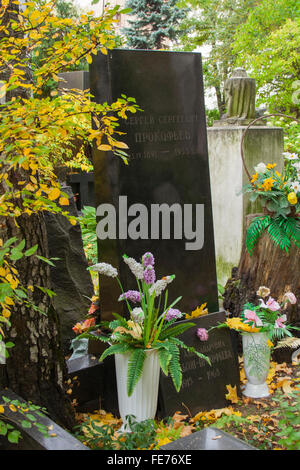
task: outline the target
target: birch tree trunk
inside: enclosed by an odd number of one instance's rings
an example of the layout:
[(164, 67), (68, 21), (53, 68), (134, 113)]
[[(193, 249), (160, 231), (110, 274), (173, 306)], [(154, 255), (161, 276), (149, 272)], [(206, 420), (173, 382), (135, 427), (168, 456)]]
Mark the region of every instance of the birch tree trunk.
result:
[[(74, 412), (69, 398), (65, 391), (66, 367), (61, 345), (59, 330), (59, 320), (48, 295), (37, 287), (33, 291), (29, 290), (29, 298), (33, 305), (29, 306), (24, 303), (15, 305), (12, 309), (12, 314), (10, 318), (11, 326), (6, 332), (5, 341), (12, 341), (15, 345), (10, 351), (10, 357), (6, 360), (6, 364), (0, 378), (0, 386), (9, 388), (26, 400), (46, 408), (51, 418), (63, 426), (71, 429), (74, 424)], [(43, 213), (35, 213), (31, 215), (22, 215), (16, 219), (8, 216), (0, 219), (0, 236), (4, 242), (12, 236), (16, 236), (19, 241), (26, 239), (25, 249), (38, 245), (37, 255), (48, 257), (48, 247), (46, 227)], [(24, 287), (31, 286), (38, 286), (51, 289), (50, 272), (49, 266), (35, 256), (22, 258), (14, 263), (19, 273), (20, 281)], [(10, 15), (17, 17), (19, 7), (10, 2), (8, 10), (2, 19), (2, 24), (9, 24)], [(10, 179), (17, 189), (17, 182), (27, 177), (23, 170), (10, 170), (14, 172)], [(6, 80), (10, 70), (1, 70), (0, 75), (0, 80)], [(0, 195), (6, 191), (5, 183), (2, 178), (0, 188)], [(17, 88), (7, 99), (20, 95)], [(38, 307), (43, 313), (34, 309), (33, 304)], [(6, 167), (3, 162), (1, 172)], [(15, 205), (21, 204), (16, 200)]]

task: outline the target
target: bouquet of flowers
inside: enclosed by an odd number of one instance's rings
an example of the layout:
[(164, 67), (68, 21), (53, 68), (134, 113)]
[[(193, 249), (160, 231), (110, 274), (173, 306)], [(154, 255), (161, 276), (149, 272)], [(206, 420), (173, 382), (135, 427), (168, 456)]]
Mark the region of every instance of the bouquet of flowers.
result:
[(276, 163), (265, 164), (261, 162), (254, 168), (255, 172), (252, 176), (251, 182), (243, 187), (243, 193), (250, 193), (249, 199), (251, 202), (260, 201), (265, 211), (265, 215), (254, 219), (248, 229), (246, 239), (246, 246), (250, 256), (254, 249), (256, 244), (262, 232), (266, 229), (272, 241), (283, 250), (288, 253), (292, 241), (300, 246), (300, 159), (297, 153), (284, 152), (285, 163), (283, 172), (281, 174), (276, 168)]
[(292, 337), (290, 330), (299, 330), (299, 328), (287, 324), (287, 316), (285, 312), (289, 304), (296, 304), (297, 300), (295, 296), (292, 292), (286, 292), (282, 298), (282, 302), (278, 303), (270, 294), (270, 288), (262, 286), (258, 289), (257, 293), (259, 305), (255, 305), (251, 303), (245, 303), (240, 317), (227, 318), (225, 323), (218, 325), (218, 327), (226, 326), (242, 333), (247, 332), (251, 333), (266, 332), (268, 338), (270, 342), (275, 339), (280, 339), (286, 336)]
[[(116, 313), (112, 315), (116, 318), (110, 322), (103, 322), (99, 325), (95, 325), (95, 328), (104, 327), (110, 332), (106, 335), (103, 333), (92, 337), (110, 344), (99, 359), (104, 360), (108, 355), (130, 353), (127, 380), (127, 388), (128, 396), (132, 395), (133, 390), (141, 375), (146, 355), (146, 349), (157, 349), (161, 368), (166, 375), (170, 374), (176, 390), (179, 391), (182, 381), (179, 348), (183, 348), (210, 363), (209, 358), (197, 351), (193, 347), (189, 347), (176, 337), (196, 324), (191, 322), (177, 323), (175, 322), (184, 316), (181, 311), (174, 306), (183, 298), (179, 297), (169, 304), (167, 286), (175, 279), (175, 275), (168, 275), (156, 281), (155, 262), (153, 254), (148, 252), (142, 256), (140, 263), (131, 257), (123, 254), (123, 260), (135, 277), (138, 289), (124, 292), (122, 285), (119, 278), (117, 269), (106, 263), (97, 263), (89, 268), (101, 274), (115, 278), (119, 284), (121, 290), (121, 294), (118, 300), (126, 303), (131, 318), (127, 319)], [(208, 336), (201, 332), (196, 331), (199, 339), (206, 340)], [(89, 337), (87, 333), (83, 333), (81, 337)]]

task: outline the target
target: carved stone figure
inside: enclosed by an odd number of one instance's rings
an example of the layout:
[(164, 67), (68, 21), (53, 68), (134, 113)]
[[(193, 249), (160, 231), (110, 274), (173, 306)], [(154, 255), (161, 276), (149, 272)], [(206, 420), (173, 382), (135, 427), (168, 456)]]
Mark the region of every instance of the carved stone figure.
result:
[(227, 112), (220, 120), (215, 122), (214, 125), (247, 125), (256, 118), (255, 109), (255, 79), (248, 77), (246, 70), (242, 68), (236, 68), (233, 72), (231, 77), (226, 80), (224, 86), (225, 103)]

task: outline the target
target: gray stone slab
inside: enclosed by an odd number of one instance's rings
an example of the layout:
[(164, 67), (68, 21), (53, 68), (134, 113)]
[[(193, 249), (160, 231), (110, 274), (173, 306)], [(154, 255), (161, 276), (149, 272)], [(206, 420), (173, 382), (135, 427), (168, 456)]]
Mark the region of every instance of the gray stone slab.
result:
[(177, 440), (163, 446), (160, 449), (164, 451), (172, 450), (176, 450), (180, 451), (185, 450), (259, 450), (254, 447), (231, 435), (223, 431), (213, 427), (209, 427), (199, 431), (198, 431), (190, 435)]
[[(18, 411), (14, 412), (10, 410), (8, 406), (4, 406), (5, 411), (1, 416), (2, 419), (7, 419), (17, 429), (21, 432), (22, 437), (17, 444), (8, 443), (7, 437), (1, 436), (0, 443), (0, 450), (90, 450), (71, 434), (57, 424), (44, 414), (42, 416), (38, 415), (35, 411), (31, 411), (30, 414), (36, 417), (36, 421), (41, 424), (50, 428), (49, 433), (49, 437), (44, 437), (42, 433), (41, 434), (34, 425), (30, 428), (23, 428), (21, 424), (24, 418), (22, 414)], [(0, 392), (0, 404), (4, 404), (3, 395), (11, 400), (17, 400), (22, 403), (29, 405), (27, 402), (10, 390), (6, 390), (2, 389)]]

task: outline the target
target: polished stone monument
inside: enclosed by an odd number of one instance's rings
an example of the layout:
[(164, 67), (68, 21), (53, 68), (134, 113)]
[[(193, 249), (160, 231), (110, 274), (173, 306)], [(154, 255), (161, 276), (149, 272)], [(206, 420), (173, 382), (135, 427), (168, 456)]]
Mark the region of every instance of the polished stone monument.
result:
[[(177, 307), (187, 313), (206, 301), (210, 312), (218, 311), (218, 302), (212, 213), (201, 59), (200, 53), (114, 49), (106, 56), (99, 53), (90, 66), (90, 89), (97, 102), (112, 102), (123, 94), (134, 98), (143, 111), (129, 115), (127, 120), (121, 120), (119, 130), (127, 134), (121, 138), (129, 145), (129, 164), (125, 165), (120, 159), (108, 152), (94, 151), (93, 162), (96, 206), (103, 236), (99, 243), (99, 261), (110, 263), (120, 270), (121, 279), (125, 289), (134, 287), (136, 282), (121, 258), (124, 253), (139, 260), (146, 251), (152, 252), (156, 260), (157, 278), (172, 274), (176, 274), (176, 279), (170, 286), (168, 299), (173, 300), (180, 294), (184, 297)], [(120, 292), (116, 280), (101, 276), (100, 283), (101, 314), (103, 319), (110, 318), (113, 311), (121, 313), (121, 305), (117, 301)], [(104, 233), (105, 209), (110, 209), (112, 205), (116, 215), (116, 227), (115, 234)]]

